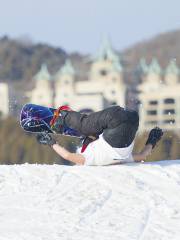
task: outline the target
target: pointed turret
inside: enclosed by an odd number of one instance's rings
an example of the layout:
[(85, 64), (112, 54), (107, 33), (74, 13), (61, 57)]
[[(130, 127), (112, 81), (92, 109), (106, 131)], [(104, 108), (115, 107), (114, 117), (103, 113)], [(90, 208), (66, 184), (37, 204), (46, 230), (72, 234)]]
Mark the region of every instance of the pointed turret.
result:
[(142, 80), (143, 82), (146, 77), (147, 72), (148, 74), (148, 66), (146, 62), (146, 59), (145, 58), (141, 58), (139, 61), (139, 63), (135, 69), (135, 76), (137, 80)]
[(68, 58), (65, 63), (56, 74), (55, 77), (55, 104), (57, 107), (61, 103), (65, 104), (64, 103), (68, 104), (70, 100), (74, 95), (74, 87), (75, 81), (74, 83), (75, 75), (75, 70), (70, 60)]
[(166, 69), (165, 72), (165, 74), (171, 74), (178, 75), (180, 72), (179, 68), (177, 67), (176, 62), (173, 58), (172, 60), (170, 60), (169, 64)]
[(68, 59), (67, 59), (65, 63), (59, 70), (55, 75), (55, 77), (54, 75), (55, 80), (60, 80), (61, 82), (62, 77), (68, 78), (67, 77), (67, 76), (71, 78), (74, 78), (75, 74), (75, 70), (73, 66), (72, 65), (71, 61)]
[(171, 60), (165, 71), (165, 82), (169, 85), (176, 85), (178, 82), (179, 72), (180, 74), (179, 68), (177, 66), (175, 61), (173, 60)]
[(119, 61), (115, 61), (113, 64), (113, 70), (120, 73), (123, 71), (123, 67)]
[(99, 49), (96, 54), (93, 58), (94, 61), (98, 61), (99, 59), (99, 61), (108, 59), (112, 61), (119, 61), (119, 57), (115, 52), (112, 47), (112, 46), (108, 37), (106, 37), (108, 36), (104, 37)]
[(116, 54), (111, 45), (109, 38), (107, 37), (108, 36), (104, 37), (100, 47), (95, 56), (91, 59), (94, 63), (97, 62), (102, 62), (106, 61), (106, 60), (111, 62), (112, 70), (113, 71), (117, 71), (115, 72), (121, 73), (123, 70), (123, 68), (120, 62), (120, 59), (118, 54)]
[(138, 69), (141, 73), (146, 74), (148, 71), (148, 66), (146, 62), (146, 59), (145, 58), (141, 58), (139, 62)]
[(159, 64), (157, 59), (155, 58), (153, 58), (151, 63), (148, 68), (148, 72), (149, 74), (153, 73), (159, 75), (161, 75), (162, 71), (162, 70)]
[(141, 63), (142, 65), (145, 69), (146, 73), (143, 77), (143, 82), (139, 87), (140, 91), (141, 90), (143, 89), (144, 93), (146, 91), (150, 91), (147, 89), (155, 90), (155, 91), (159, 89), (161, 87), (162, 79), (162, 75), (161, 77), (162, 71), (157, 59), (155, 58), (153, 58), (149, 66), (148, 67), (144, 61), (144, 59)]
[(34, 76), (34, 78), (36, 81), (43, 80), (48, 80), (48, 82), (51, 78), (51, 77), (47, 68), (47, 65), (46, 64), (42, 64), (41, 67), (40, 71)]
[(59, 72), (62, 76), (62, 74), (65, 75), (65, 74), (70, 75), (75, 75), (75, 70), (73, 66), (72, 65), (71, 61), (68, 59), (67, 59), (65, 63), (61, 69), (60, 70)]
[(31, 101), (32, 103), (47, 106), (52, 106), (53, 104), (53, 92), (50, 79), (51, 80), (52, 79), (50, 74), (47, 68), (46, 64), (42, 64), (40, 71), (34, 76), (35, 84), (35, 88), (32, 90), (31, 95)]

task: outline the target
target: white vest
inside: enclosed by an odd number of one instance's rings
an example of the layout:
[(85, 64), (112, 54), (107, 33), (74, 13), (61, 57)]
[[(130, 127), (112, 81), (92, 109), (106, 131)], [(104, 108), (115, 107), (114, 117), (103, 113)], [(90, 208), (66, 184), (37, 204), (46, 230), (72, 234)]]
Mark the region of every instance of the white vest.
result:
[(101, 134), (98, 139), (89, 144), (86, 149), (82, 154), (85, 158), (85, 165), (107, 165), (119, 163), (129, 162), (133, 162), (132, 152), (134, 144), (134, 140), (130, 145), (130, 146), (123, 148), (114, 148), (112, 147), (106, 142)]

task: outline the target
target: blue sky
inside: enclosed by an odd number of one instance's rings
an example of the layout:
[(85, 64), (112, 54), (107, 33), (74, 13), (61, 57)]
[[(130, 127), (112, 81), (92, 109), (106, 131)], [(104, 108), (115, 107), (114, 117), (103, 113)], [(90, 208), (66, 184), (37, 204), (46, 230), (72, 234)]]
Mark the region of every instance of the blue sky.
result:
[(161, 32), (165, 32), (169, 30), (180, 29), (180, 0), (153, 0), (149, 1), (143, 0), (83, 0), (15, 0), (8, 0), (4, 1), (0, 0), (1, 11), (0, 32), (0, 36), (5, 35), (15, 38), (26, 36), (31, 37), (34, 42), (41, 42), (64, 48), (66, 51), (71, 52), (77, 51), (85, 54), (94, 52), (98, 47), (104, 35), (109, 35), (113, 45), (117, 50), (121, 50), (138, 42), (154, 36)]

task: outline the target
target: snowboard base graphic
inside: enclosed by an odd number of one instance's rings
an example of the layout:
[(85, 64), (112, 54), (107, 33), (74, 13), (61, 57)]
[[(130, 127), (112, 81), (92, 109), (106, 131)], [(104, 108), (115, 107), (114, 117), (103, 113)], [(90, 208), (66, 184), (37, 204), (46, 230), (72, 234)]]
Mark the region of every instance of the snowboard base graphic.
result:
[(56, 135), (62, 135), (74, 137), (81, 137), (81, 136), (76, 130), (66, 127), (64, 128), (64, 132), (61, 134), (55, 134), (52, 130), (50, 124), (51, 121), (54, 115), (54, 112), (57, 110), (54, 108), (44, 107), (44, 106), (33, 104), (29, 103), (31, 104), (25, 104), (22, 108), (20, 115), (20, 124), (23, 129), (28, 132), (35, 133), (40, 133), (44, 132)]

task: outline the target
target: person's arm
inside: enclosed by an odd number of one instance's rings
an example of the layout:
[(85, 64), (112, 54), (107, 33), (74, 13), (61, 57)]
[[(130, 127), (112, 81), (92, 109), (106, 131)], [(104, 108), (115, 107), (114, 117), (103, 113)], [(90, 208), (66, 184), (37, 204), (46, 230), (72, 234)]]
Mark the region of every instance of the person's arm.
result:
[(79, 165), (83, 165), (85, 162), (85, 158), (80, 154), (72, 153), (67, 150), (58, 144), (56, 142), (48, 133), (42, 133), (38, 134), (36, 138), (37, 138), (38, 143), (51, 146), (58, 155), (59, 155), (66, 160), (67, 160)]
[(72, 162), (79, 165), (84, 165), (85, 161), (85, 159), (83, 155), (82, 154), (72, 153), (67, 150), (59, 145), (60, 144), (53, 144), (52, 147), (57, 154), (64, 158), (64, 159)]
[(145, 161), (147, 157), (151, 154), (152, 150), (152, 146), (151, 144), (147, 144), (140, 153), (137, 153), (133, 154), (133, 158), (135, 162), (138, 162)]
[(143, 149), (140, 153), (137, 153), (133, 154), (133, 158), (135, 162), (138, 162), (145, 161), (147, 157), (151, 154), (152, 150), (156, 145), (159, 140), (160, 140), (163, 135), (163, 133), (162, 129), (161, 129), (157, 127), (155, 128), (153, 128), (150, 132), (147, 140), (146, 143), (145, 147)]

